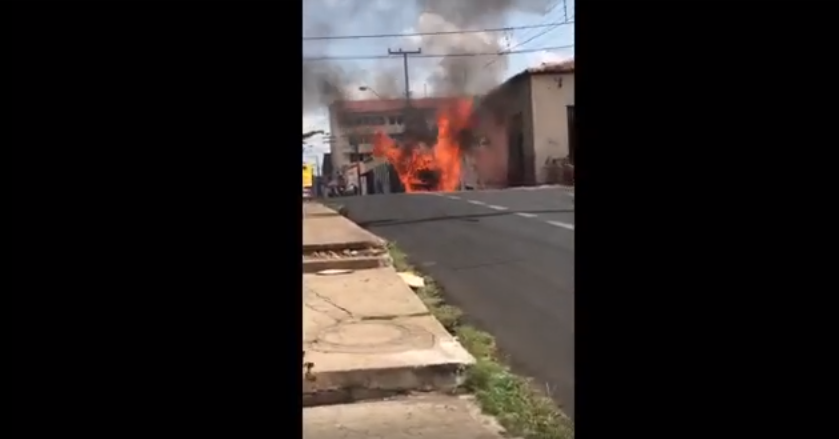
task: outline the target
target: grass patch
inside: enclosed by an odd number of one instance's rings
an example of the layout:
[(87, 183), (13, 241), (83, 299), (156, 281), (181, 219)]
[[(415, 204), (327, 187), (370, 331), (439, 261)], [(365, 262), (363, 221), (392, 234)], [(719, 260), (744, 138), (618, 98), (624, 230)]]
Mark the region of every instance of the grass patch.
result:
[(411, 271), (423, 276), (425, 280), (425, 287), (416, 292), (432, 313), (458, 340), (476, 359), (476, 364), (468, 370), (465, 384), (466, 390), (474, 394), (484, 413), (494, 416), (511, 435), (529, 439), (572, 439), (574, 435), (574, 427), (572, 421), (560, 412), (552, 400), (536, 391), (529, 379), (515, 375), (500, 359), (494, 338), (489, 334), (466, 324), (462, 321), (462, 311), (445, 303), (440, 287), (432, 279), (418, 271), (410, 265), (407, 255), (394, 245), (389, 243), (389, 249), (395, 268), (399, 271)]

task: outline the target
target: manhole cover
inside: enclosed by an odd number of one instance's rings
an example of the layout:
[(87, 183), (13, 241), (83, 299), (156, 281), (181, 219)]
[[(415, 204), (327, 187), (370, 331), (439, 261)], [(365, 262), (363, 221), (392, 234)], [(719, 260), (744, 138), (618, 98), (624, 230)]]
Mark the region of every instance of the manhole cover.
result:
[(395, 353), (419, 349), (429, 349), (433, 347), (435, 342), (435, 336), (423, 328), (412, 325), (388, 321), (342, 322), (321, 332), (311, 346), (311, 350), (322, 352), (349, 353)]

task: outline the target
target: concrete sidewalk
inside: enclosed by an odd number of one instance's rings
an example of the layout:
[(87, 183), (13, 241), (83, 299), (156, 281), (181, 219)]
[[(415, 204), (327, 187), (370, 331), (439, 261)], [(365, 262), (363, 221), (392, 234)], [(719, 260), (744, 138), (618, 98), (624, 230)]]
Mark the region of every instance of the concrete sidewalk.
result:
[(322, 204), (314, 202), (303, 202), (303, 214), (304, 218), (311, 217), (315, 217), (334, 216), (339, 215), (339, 212), (327, 207)]
[[(315, 405), (373, 398), (413, 391), (450, 391), (460, 384), (463, 367), (475, 361), (429, 312), (423, 303), (390, 266), (332, 272), (303, 273), (304, 363), (312, 363), (303, 386), (304, 405)], [(382, 249), (384, 241), (361, 229), (342, 216), (320, 216), (316, 218), (304, 218), (304, 229), (310, 232), (304, 238), (321, 244), (327, 241), (333, 250), (342, 254), (360, 243)], [(323, 269), (342, 269), (340, 257), (320, 260)], [(331, 225), (325, 228), (317, 223), (329, 220)]]
[(371, 438), (402, 439), (498, 439), (505, 437), (493, 419), (483, 415), (468, 397), (429, 395), (408, 398), (333, 406), (308, 408), (303, 410), (303, 439), (367, 439)]
[[(503, 437), (498, 427), (490, 418), (484, 417), (468, 398), (447, 395), (461, 384), (464, 367), (474, 363), (474, 359), (442, 326), (390, 265), (383, 240), (320, 205), (309, 203), (304, 209), (303, 339), (304, 351), (303, 364), (304, 439), (418, 438), (439, 439), (497, 439)], [(362, 258), (378, 258), (378, 265), (349, 267), (345, 261)], [(403, 395), (395, 399), (381, 400), (395, 395)], [(318, 257), (327, 252), (334, 257)]]
[(353, 223), (330, 208), (314, 202), (308, 202), (303, 204), (303, 273), (314, 273), (331, 269), (343, 269), (356, 270), (391, 266), (391, 261), (386, 249), (386, 241), (372, 234)]
[(359, 250), (384, 246), (387, 242), (365, 230), (334, 211), (320, 204), (311, 202), (304, 204), (303, 213), (303, 252), (350, 250)]
[(387, 267), (327, 276), (304, 274), (304, 307), (303, 312), (305, 361), (314, 363), (312, 379), (304, 381), (304, 405), (342, 402), (380, 397), (417, 390), (451, 391), (460, 385), (462, 368), (475, 360), (467, 353), (429, 312), (414, 292), (410, 290), (392, 268)]

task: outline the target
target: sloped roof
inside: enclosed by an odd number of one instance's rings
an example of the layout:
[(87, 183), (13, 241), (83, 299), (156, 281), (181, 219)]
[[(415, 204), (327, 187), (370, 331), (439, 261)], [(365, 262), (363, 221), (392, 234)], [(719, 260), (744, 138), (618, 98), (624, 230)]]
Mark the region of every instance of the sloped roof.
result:
[(571, 60), (555, 63), (544, 63), (540, 66), (528, 68), (511, 77), (501, 85), (506, 84), (525, 76), (543, 74), (565, 74), (574, 73), (575, 69), (575, 62), (572, 58)]
[(574, 58), (570, 60), (557, 63), (545, 63), (540, 66), (526, 69), (523, 73), (535, 74), (546, 73), (574, 73), (575, 67), (575, 63)]
[(503, 89), (518, 81), (519, 79), (533, 75), (548, 74), (573, 74), (575, 71), (575, 62), (573, 58), (569, 60), (557, 63), (544, 63), (540, 66), (536, 67), (528, 68), (514, 75), (488, 93), (481, 102), (487, 102), (497, 95)]

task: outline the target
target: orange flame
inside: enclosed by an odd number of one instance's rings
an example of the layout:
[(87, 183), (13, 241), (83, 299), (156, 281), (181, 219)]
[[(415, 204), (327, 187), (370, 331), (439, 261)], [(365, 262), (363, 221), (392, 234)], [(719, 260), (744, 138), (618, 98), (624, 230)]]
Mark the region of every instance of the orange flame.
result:
[[(375, 133), (373, 155), (386, 158), (393, 166), (407, 192), (434, 191), (456, 191), (460, 186), (462, 158), (463, 145), (458, 145), (458, 134), (468, 127), (472, 108), (472, 101), (464, 99), (442, 108), (437, 113), (438, 136), (434, 145), (419, 144), (412, 148), (401, 148), (384, 132)], [(427, 187), (427, 181), (422, 177), (425, 172), (437, 173), (438, 179), (435, 187)]]

